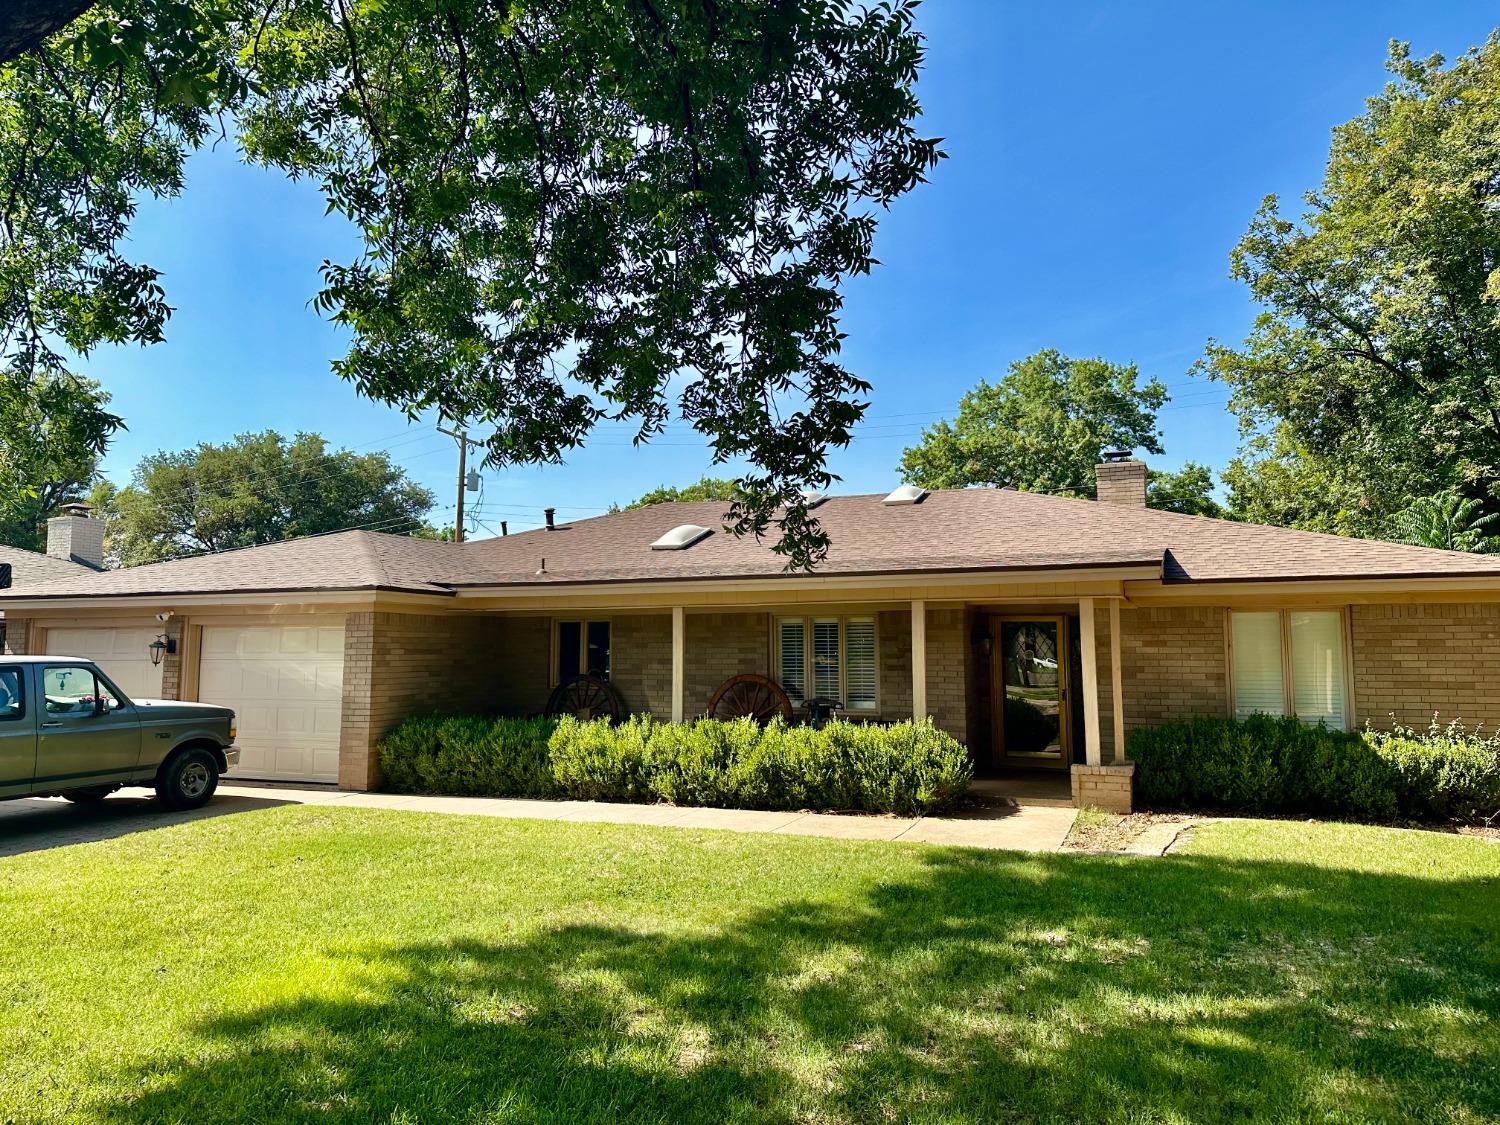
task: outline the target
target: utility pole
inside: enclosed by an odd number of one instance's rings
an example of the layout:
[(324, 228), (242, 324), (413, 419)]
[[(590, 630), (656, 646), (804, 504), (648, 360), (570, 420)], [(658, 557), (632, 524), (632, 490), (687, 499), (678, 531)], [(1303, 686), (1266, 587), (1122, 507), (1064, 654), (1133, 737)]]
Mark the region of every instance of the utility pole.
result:
[(479, 442), (468, 438), (463, 430), (450, 430), (439, 426), (437, 431), (455, 439), (459, 448), (455, 529), (455, 542), (464, 542), (464, 512), (466, 483), (467, 452), (470, 446), (478, 446)]

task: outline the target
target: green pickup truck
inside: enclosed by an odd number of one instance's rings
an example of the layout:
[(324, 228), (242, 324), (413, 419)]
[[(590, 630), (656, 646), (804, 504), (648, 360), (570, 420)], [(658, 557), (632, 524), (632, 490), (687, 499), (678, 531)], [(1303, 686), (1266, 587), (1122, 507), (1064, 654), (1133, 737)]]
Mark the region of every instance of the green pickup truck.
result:
[(59, 795), (78, 803), (98, 802), (123, 785), (153, 785), (162, 803), (173, 810), (200, 807), (212, 797), (221, 774), (238, 762), (234, 711), (201, 703), (129, 699), (91, 662), (80, 658), (0, 656), (0, 799)]

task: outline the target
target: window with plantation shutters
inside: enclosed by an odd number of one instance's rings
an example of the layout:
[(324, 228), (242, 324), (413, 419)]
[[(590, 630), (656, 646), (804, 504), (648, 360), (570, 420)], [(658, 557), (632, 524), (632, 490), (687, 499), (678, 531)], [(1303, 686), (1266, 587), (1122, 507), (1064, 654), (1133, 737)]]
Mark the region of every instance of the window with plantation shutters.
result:
[(813, 645), (813, 696), (837, 700), (840, 695), (840, 669), (841, 665), (840, 624), (837, 619), (827, 620), (816, 620), (812, 623)]
[(1231, 657), (1235, 715), (1241, 719), (1255, 713), (1294, 715), (1308, 723), (1322, 722), (1334, 729), (1346, 727), (1348, 706), (1343, 613), (1336, 610), (1293, 610), (1289, 611), (1239, 612), (1231, 614)]
[(1282, 656), (1281, 615), (1278, 611), (1232, 614), (1232, 653), (1234, 702), (1236, 718), (1244, 718), (1257, 713), (1279, 715), (1285, 712), (1285, 682)]
[(781, 619), (778, 623), (779, 682), (793, 704), (800, 704), (806, 697), (806, 648), (805, 639), (806, 625), (803, 619)]
[(878, 711), (878, 649), (874, 617), (830, 617), (826, 618), (781, 618), (776, 621), (775, 637), (778, 680), (795, 706), (814, 698), (839, 700), (846, 711)]
[(877, 703), (877, 677), (878, 673), (875, 623), (873, 618), (851, 618), (845, 622), (845, 639), (846, 661), (844, 703), (849, 710), (875, 710)]
[(1290, 643), (1292, 707), (1298, 717), (1309, 723), (1325, 722), (1331, 728), (1342, 729), (1345, 724), (1346, 710), (1342, 615), (1335, 611), (1294, 611), (1287, 614)]

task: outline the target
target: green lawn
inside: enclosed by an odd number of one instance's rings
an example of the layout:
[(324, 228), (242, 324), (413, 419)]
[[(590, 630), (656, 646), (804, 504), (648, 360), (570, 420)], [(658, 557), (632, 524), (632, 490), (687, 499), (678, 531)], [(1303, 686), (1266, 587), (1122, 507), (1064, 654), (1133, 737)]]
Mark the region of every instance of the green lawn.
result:
[(1225, 824), (1200, 832), (1186, 853), (1159, 860), (975, 852), (885, 844), (285, 806), (149, 830), (116, 839), (0, 859), (0, 1121), (901, 1121), (1324, 1119), (1480, 1121), (1500, 1118), (1500, 847), (1476, 839), (1364, 827), (1271, 822)]

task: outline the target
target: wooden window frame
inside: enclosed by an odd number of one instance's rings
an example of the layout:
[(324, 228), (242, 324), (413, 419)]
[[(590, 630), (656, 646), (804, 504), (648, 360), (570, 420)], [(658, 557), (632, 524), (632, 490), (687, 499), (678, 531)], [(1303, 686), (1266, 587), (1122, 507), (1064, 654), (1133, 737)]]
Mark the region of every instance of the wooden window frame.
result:
[(1297, 612), (1339, 614), (1339, 631), (1344, 679), (1344, 703), (1343, 730), (1355, 730), (1355, 691), (1352, 655), (1352, 627), (1349, 606), (1281, 606), (1229, 609), (1226, 615), (1225, 643), (1229, 718), (1237, 718), (1236, 683), (1233, 653), (1234, 614), (1273, 613), (1278, 615), (1281, 651), (1283, 698), (1281, 717), (1296, 717), (1292, 663), (1290, 615)]
[[(879, 613), (827, 614), (770, 614), (770, 621), (773, 679), (781, 684), (781, 623), (799, 621), (803, 627), (806, 688), (815, 691), (813, 622), (837, 622), (839, 643), (838, 694), (841, 702), (847, 704), (838, 713), (846, 715), (869, 716), (882, 714), (881, 667), (881, 637)], [(872, 706), (855, 708), (847, 706), (848, 672), (847, 624), (851, 621), (870, 621), (873, 637), (874, 675), (874, 698)], [(794, 708), (804, 704), (794, 702)]]
[(550, 633), (550, 647), (548, 680), (549, 686), (554, 688), (560, 685), (559, 663), (562, 647), (560, 632), (563, 624), (576, 624), (580, 625), (579, 646), (579, 666), (581, 674), (587, 674), (588, 628), (591, 624), (605, 624), (609, 626), (610, 638), (609, 656), (611, 665), (608, 678), (611, 682), (614, 674), (613, 617), (583, 617), (565, 616), (552, 619)]

